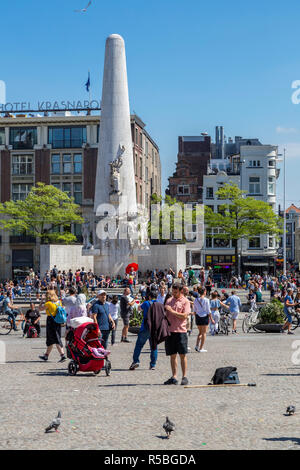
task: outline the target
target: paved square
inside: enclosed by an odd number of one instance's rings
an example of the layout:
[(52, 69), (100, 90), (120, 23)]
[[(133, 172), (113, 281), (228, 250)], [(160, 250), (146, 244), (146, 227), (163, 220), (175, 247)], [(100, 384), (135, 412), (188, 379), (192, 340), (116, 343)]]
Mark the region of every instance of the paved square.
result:
[[(292, 364), (293, 342), (300, 339), (298, 332), (294, 336), (254, 333), (246, 335), (241, 332), (241, 321), (238, 322), (239, 335), (208, 337), (206, 345), (207, 353), (199, 354), (194, 351), (196, 332), (195, 328), (189, 341), (192, 351), (188, 356), (188, 376), (193, 384), (207, 384), (217, 367), (232, 365), (237, 367), (241, 383), (256, 382), (258, 387), (250, 387), (198, 389), (185, 389), (181, 386), (162, 386), (163, 382), (170, 377), (169, 361), (164, 352), (164, 347), (160, 345), (156, 371), (149, 371), (149, 348), (142, 353), (140, 369), (129, 371), (136, 336), (131, 336), (131, 344), (117, 343), (113, 348), (111, 358), (113, 369), (110, 377), (106, 377), (104, 372), (98, 375), (79, 373), (74, 377), (68, 376), (67, 363), (58, 364), (59, 355), (54, 349), (48, 363), (39, 362), (38, 355), (44, 352), (45, 339), (23, 339), (19, 333), (13, 333), (0, 339), (6, 343), (7, 363), (0, 366), (0, 449), (176, 449), (298, 449), (300, 441), (300, 395), (299, 391), (300, 365)], [(56, 415), (58, 410), (62, 410), (62, 424), (59, 433), (44, 434), (44, 429)], [(164, 433), (162, 427), (166, 414), (177, 426), (170, 440), (163, 439)], [(291, 417), (284, 416), (286, 407), (291, 404), (296, 405), (298, 411)]]

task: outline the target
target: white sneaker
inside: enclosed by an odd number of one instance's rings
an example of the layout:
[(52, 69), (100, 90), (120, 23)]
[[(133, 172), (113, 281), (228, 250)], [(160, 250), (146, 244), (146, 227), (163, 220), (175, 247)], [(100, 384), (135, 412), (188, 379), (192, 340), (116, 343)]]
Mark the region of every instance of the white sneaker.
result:
[(202, 349), (198, 352), (202, 353), (200, 352), (207, 352), (207, 350), (203, 349)]

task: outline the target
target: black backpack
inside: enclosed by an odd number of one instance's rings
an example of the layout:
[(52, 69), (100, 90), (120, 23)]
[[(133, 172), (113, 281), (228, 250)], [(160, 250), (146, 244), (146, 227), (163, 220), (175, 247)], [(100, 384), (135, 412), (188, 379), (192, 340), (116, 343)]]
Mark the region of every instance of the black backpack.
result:
[(230, 367), (225, 367), (216, 369), (215, 373), (211, 380), (212, 382), (211, 384), (217, 385), (222, 384), (238, 384), (240, 383), (236, 367), (228, 366)]

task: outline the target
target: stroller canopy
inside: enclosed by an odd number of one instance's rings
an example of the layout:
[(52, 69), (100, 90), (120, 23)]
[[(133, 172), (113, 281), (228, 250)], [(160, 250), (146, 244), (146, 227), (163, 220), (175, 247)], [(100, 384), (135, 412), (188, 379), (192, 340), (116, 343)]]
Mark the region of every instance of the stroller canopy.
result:
[(94, 323), (86, 322), (88, 323), (84, 323), (78, 327), (75, 331), (74, 335), (76, 339), (86, 341), (88, 336), (88, 339), (97, 339), (100, 333), (99, 329), (98, 324)]

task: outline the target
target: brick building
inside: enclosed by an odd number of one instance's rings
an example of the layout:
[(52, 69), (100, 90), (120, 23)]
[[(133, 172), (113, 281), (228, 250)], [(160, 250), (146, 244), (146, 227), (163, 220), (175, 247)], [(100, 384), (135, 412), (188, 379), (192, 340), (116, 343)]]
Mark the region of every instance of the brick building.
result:
[[(79, 115), (68, 112), (60, 113), (56, 112), (49, 116), (40, 116), (12, 115), (0, 118), (0, 194), (2, 203), (11, 200), (25, 199), (32, 186), (39, 182), (51, 184), (73, 196), (76, 202), (82, 206), (83, 217), (88, 219), (93, 210), (98, 149), (99, 126), (101, 122), (101, 115)], [(138, 116), (132, 115), (131, 120), (133, 143), (133, 153), (136, 181), (137, 201), (150, 209), (150, 198), (153, 193), (161, 194), (161, 166), (158, 146), (145, 129), (145, 125)], [(30, 267), (39, 270), (39, 248), (38, 241), (31, 237), (2, 231), (0, 242), (0, 279), (9, 278), (14, 274), (25, 273)], [(73, 223), (71, 230), (76, 235), (78, 243), (82, 243), (81, 226)]]
[(201, 136), (194, 136), (186, 137), (181, 135), (178, 139), (178, 153), (175, 173), (169, 179), (169, 184), (168, 193), (179, 201), (184, 202), (201, 202), (202, 198), (203, 176), (207, 174), (207, 167), (211, 157), (211, 137), (203, 133)]

